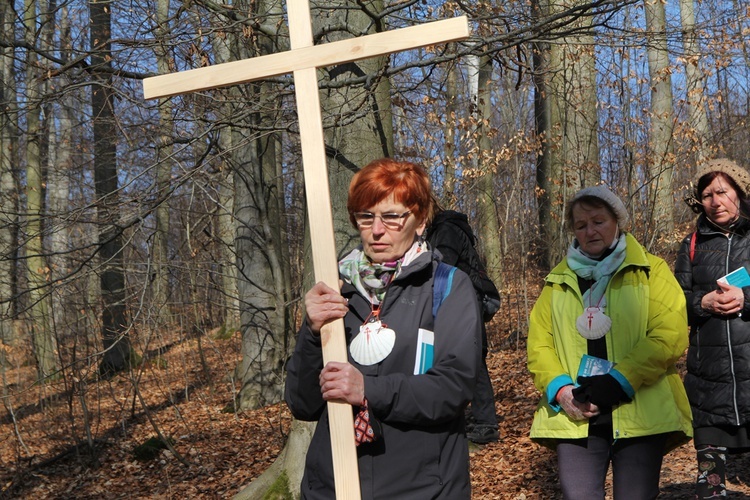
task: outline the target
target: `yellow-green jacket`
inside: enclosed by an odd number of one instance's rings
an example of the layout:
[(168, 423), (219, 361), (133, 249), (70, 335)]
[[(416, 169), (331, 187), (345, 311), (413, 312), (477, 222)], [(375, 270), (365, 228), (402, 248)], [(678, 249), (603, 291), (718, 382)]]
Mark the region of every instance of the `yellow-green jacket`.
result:
[[(630, 234), (626, 234), (626, 258), (610, 280), (606, 293), (606, 313), (612, 320), (612, 327), (606, 338), (608, 359), (616, 364), (613, 373), (633, 401), (615, 406), (612, 415), (614, 439), (671, 433), (666, 451), (687, 441), (692, 434), (690, 409), (683, 385), (674, 365), (684, 352), (688, 344), (686, 306), (684, 294), (665, 261), (648, 253)], [(542, 395), (531, 429), (531, 439), (545, 445), (554, 446), (554, 440), (584, 438), (588, 436), (588, 421), (574, 421), (554, 402), (550, 404), (561, 387), (574, 382), (582, 356), (587, 353), (587, 341), (576, 330), (575, 323), (584, 308), (577, 277), (564, 260), (546, 276), (544, 288), (531, 313), (528, 340), (528, 366), (535, 385)]]

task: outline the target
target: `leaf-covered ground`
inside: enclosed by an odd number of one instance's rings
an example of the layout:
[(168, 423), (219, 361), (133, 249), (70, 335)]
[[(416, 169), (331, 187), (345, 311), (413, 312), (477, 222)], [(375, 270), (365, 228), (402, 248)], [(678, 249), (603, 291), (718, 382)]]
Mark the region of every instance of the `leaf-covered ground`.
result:
[[(283, 445), (292, 420), (283, 403), (252, 412), (228, 413), (226, 407), (237, 387), (231, 381), (240, 339), (218, 340), (209, 335), (201, 337), (141, 346), (151, 356), (140, 372), (106, 381), (91, 382), (91, 374), (82, 371), (75, 381), (69, 376), (44, 389), (31, 385), (31, 367), (21, 366), (5, 370), (4, 411), (0, 416), (0, 498), (228, 498), (261, 473), (273, 462)], [(537, 396), (526, 371), (523, 341), (505, 339), (505, 344), (495, 341), (488, 360), (496, 394), (497, 412), (501, 419), (501, 441), (481, 447), (472, 446), (471, 461), (473, 499), (559, 499), (554, 454), (529, 442), (527, 435)], [(662, 478), (662, 499), (691, 499), (694, 466), (692, 446), (688, 444), (665, 457)], [(750, 498), (750, 458), (730, 457), (730, 487), (734, 498)], [(173, 441), (176, 455), (167, 450), (156, 450), (154, 458), (135, 458), (136, 448), (156, 436), (156, 429)], [(17, 364), (24, 356), (14, 353)], [(133, 390), (135, 380), (139, 391)]]

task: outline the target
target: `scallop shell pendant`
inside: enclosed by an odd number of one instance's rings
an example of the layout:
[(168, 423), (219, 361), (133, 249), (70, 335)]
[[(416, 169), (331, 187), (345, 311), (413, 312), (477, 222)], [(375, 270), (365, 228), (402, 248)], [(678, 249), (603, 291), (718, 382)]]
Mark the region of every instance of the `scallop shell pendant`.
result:
[(378, 363), (387, 357), (391, 352), (394, 346), (396, 336), (395, 331), (384, 326), (381, 321), (373, 321), (365, 324), (360, 327), (359, 333), (352, 341), (349, 347), (350, 354), (354, 360), (361, 365), (368, 366)]
[(609, 332), (612, 322), (610, 318), (604, 314), (601, 308), (592, 306), (585, 309), (583, 313), (576, 319), (576, 327), (578, 332), (585, 338), (589, 340), (595, 340), (601, 338)]

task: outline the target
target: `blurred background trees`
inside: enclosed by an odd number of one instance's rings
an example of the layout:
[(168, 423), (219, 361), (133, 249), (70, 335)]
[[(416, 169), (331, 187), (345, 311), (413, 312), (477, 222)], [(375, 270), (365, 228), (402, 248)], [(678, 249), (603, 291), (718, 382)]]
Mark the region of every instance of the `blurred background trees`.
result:
[[(147, 102), (142, 97), (141, 78), (289, 50), (283, 1), (143, 0), (133, 2), (5, 0), (0, 5), (0, 370), (30, 362), (36, 367), (36, 376), (12, 387), (4, 382), (4, 401), (10, 415), (17, 391), (38, 391), (39, 402), (49, 405), (47, 387), (58, 383), (75, 393), (69, 411), (78, 418), (100, 394), (85, 389), (99, 377), (125, 373), (136, 388), (139, 374), (165, 347), (187, 338), (218, 339), (240, 335), (240, 351), (225, 353), (226, 371), (208, 376), (211, 384), (230, 384), (235, 398), (226, 405), (234, 412), (278, 402), (283, 391), (283, 367), (301, 317), (300, 298), (310, 283), (309, 243), (291, 77)], [(468, 15), (474, 32), (468, 41), (319, 70), (337, 242), (342, 254), (358, 241), (344, 209), (350, 175), (374, 158), (393, 155), (425, 165), (441, 203), (469, 214), (491, 275), (502, 288), (506, 314), (489, 332), (494, 344), (524, 337), (526, 315), (535, 298), (528, 290), (562, 256), (569, 241), (562, 214), (565, 200), (584, 185), (606, 181), (625, 201), (632, 215), (632, 232), (654, 252), (670, 256), (694, 217), (682, 201), (699, 160), (722, 154), (749, 165), (747, 112), (750, 106), (749, 9), (748, 1), (561, 0), (452, 2), (318, 0), (311, 3), (317, 44), (457, 15)], [(61, 438), (74, 444), (83, 439), (84, 429), (71, 423)], [(171, 367), (174, 377), (185, 377), (194, 367)]]

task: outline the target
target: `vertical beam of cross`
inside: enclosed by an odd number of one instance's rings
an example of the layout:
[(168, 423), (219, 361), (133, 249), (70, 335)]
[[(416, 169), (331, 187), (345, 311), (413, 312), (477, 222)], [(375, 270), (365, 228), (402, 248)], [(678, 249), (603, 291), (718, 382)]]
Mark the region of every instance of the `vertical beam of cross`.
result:
[[(325, 149), (316, 67), (296, 69), (293, 74), (298, 115), (305, 184), (312, 249), (314, 272), (316, 281), (322, 281), (332, 288), (337, 290), (339, 279)], [(356, 447), (354, 440), (354, 420), (351, 406), (343, 402), (331, 401), (327, 405), (329, 419), (336, 497), (359, 500), (361, 495)], [(308, 0), (287, 0), (290, 43), (292, 49), (313, 46), (312, 26)], [(343, 319), (322, 326), (320, 331), (324, 362), (348, 360)]]
[[(287, 5), (291, 51), (144, 79), (144, 98), (151, 99), (242, 83), (292, 72), (294, 77), (295, 92), (297, 105), (315, 278), (338, 290), (338, 273), (319, 92), (316, 72), (318, 67), (334, 65), (420, 47), (463, 39), (469, 36), (468, 19), (464, 17), (434, 22), (412, 27), (314, 46), (308, 0), (288, 0)], [(360, 492), (356, 450), (354, 442), (353, 414), (351, 406), (342, 402), (328, 402), (336, 498), (340, 500), (360, 499)], [(348, 361), (343, 319), (324, 325), (321, 334), (323, 361)]]

